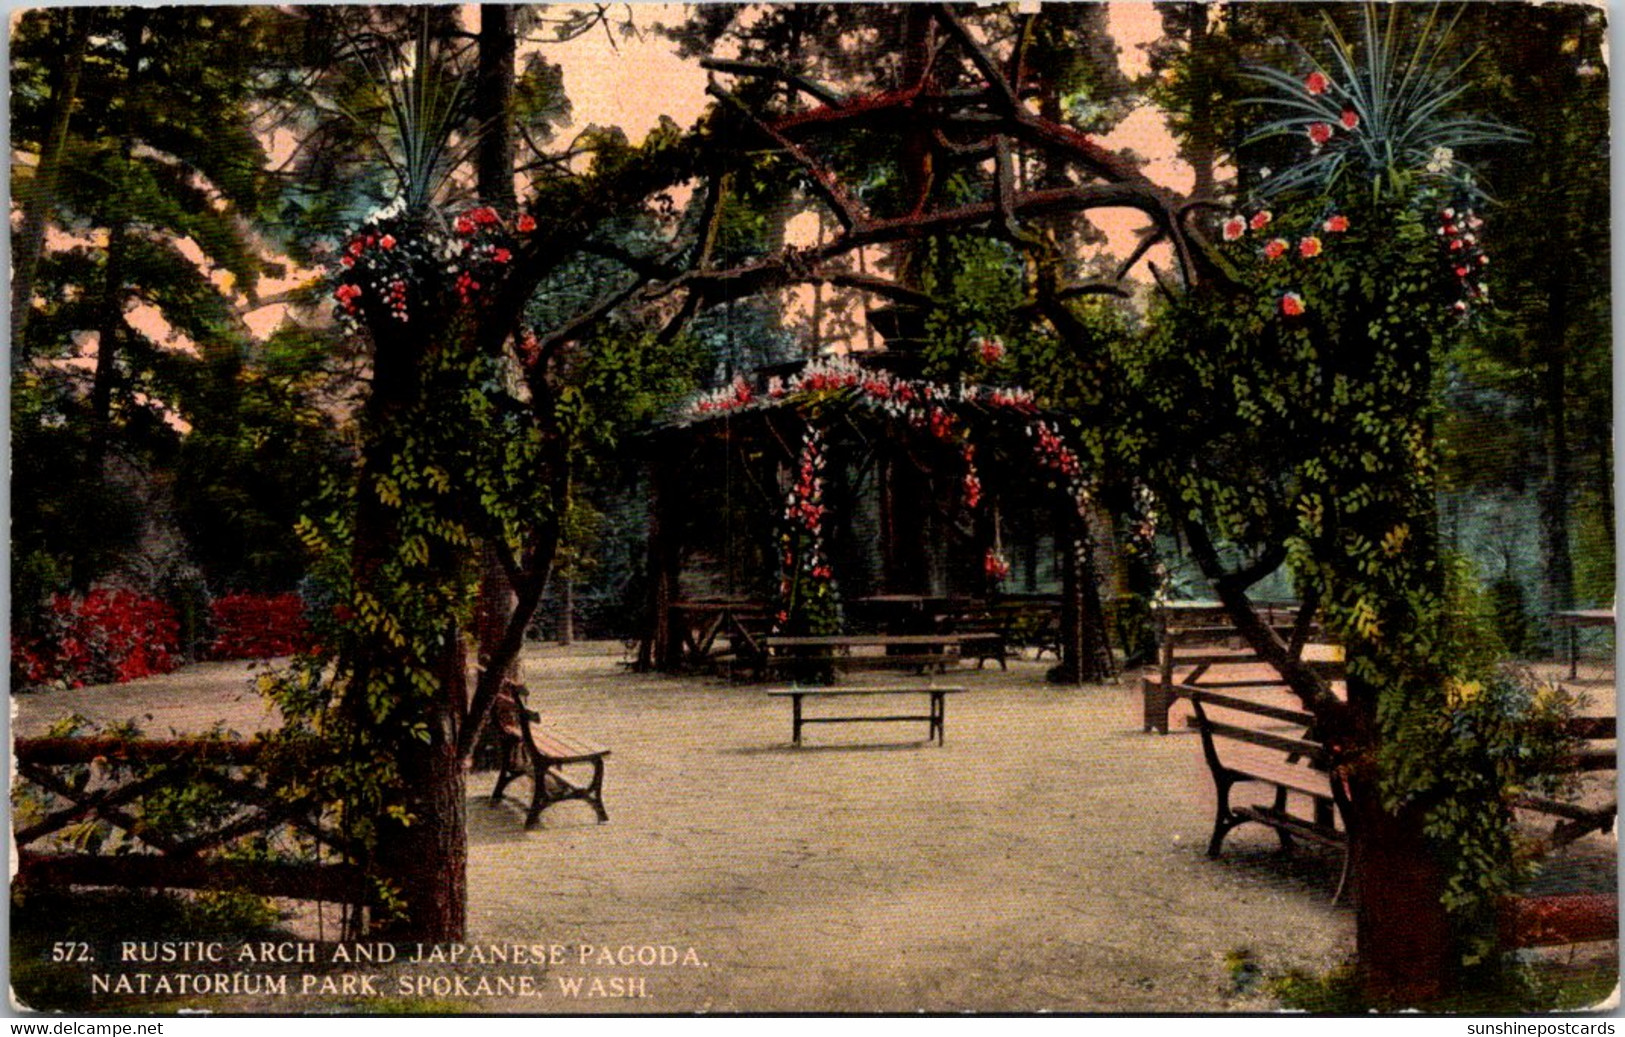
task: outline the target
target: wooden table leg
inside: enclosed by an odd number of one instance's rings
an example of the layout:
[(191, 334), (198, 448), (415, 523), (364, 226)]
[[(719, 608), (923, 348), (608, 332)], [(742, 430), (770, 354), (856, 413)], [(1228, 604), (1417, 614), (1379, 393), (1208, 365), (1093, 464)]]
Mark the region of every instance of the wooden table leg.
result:
[(793, 725), (792, 723), (793, 745), (801, 746), (802, 710), (802, 697), (799, 693), (791, 695), (792, 703)]
[(932, 691), (931, 696), (931, 728), (938, 746), (944, 745), (945, 731), (945, 695), (939, 691)]

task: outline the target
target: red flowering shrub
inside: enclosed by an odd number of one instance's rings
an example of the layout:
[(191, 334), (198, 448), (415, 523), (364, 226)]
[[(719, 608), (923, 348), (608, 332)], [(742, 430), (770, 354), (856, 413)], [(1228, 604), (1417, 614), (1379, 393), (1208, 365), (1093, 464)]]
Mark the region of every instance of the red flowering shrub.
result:
[(216, 635), (209, 654), (216, 659), (266, 658), (292, 654), (306, 650), (310, 644), (310, 629), (304, 613), (304, 604), (297, 594), (287, 593), (273, 595), (237, 593), (216, 599), (210, 606)]
[(46, 632), (31, 640), (13, 638), (11, 672), (14, 687), (58, 684), (77, 688), (89, 684), (122, 682), (171, 671), (183, 662), (179, 655), (179, 628), (173, 608), (160, 601), (123, 590), (94, 589), (82, 599), (63, 594), (53, 596), (45, 617)]

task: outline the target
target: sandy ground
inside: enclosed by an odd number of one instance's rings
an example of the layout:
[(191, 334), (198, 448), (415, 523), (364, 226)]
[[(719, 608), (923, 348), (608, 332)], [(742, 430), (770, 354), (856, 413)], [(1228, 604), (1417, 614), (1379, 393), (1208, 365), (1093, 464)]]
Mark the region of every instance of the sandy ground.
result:
[[(605, 792), (611, 821), (599, 826), (585, 803), (557, 804), (527, 833), (519, 802), (489, 805), (490, 772), (470, 777), (469, 943), (561, 945), (563, 961), (533, 973), (546, 979), (540, 997), (455, 1000), (447, 1009), (510, 1012), (1212, 1012), (1268, 1009), (1267, 997), (1237, 989), (1226, 956), (1246, 953), (1269, 975), (1328, 972), (1352, 953), (1353, 909), (1331, 903), (1341, 860), (1313, 846), (1283, 857), (1271, 832), (1247, 825), (1231, 834), (1218, 861), (1204, 854), (1211, 825), (1211, 783), (1194, 733), (1142, 734), (1137, 682), (1067, 689), (1042, 682), (1043, 664), (1013, 660), (1010, 671), (964, 669), (938, 681), (967, 687), (948, 702), (945, 746), (923, 745), (924, 723), (809, 727), (804, 748), (791, 747), (789, 705), (750, 685), (628, 674), (618, 645), (532, 648), (523, 663), (534, 706), (564, 729), (612, 748)], [(71, 710), (106, 720), (136, 717), (151, 735), (203, 727), (221, 719), (242, 732), (273, 723), (238, 665), (214, 664), (131, 685), (17, 697), (13, 729), (26, 736)], [(636, 964), (638, 948), (675, 948), (678, 964)], [(619, 977), (638, 998), (591, 997), (595, 978), (609, 994)], [(1592, 836), (1590, 853), (1612, 865), (1613, 845)], [(631, 955), (629, 966), (603, 962), (601, 948)], [(565, 995), (559, 979), (581, 978), (581, 996)], [(447, 970), (396, 968), (401, 974), (451, 975)]]

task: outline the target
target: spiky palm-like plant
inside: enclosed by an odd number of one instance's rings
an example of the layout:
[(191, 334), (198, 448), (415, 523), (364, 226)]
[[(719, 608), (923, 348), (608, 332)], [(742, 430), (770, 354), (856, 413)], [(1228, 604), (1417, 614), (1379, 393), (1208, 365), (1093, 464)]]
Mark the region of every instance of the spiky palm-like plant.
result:
[(1309, 155), (1264, 180), (1259, 193), (1272, 196), (1307, 187), (1327, 194), (1347, 178), (1368, 182), (1374, 197), (1407, 195), (1421, 176), (1475, 194), (1472, 170), (1456, 156), (1463, 148), (1527, 140), (1523, 133), (1494, 120), (1454, 113), (1451, 106), (1468, 88), (1464, 73), (1477, 56), (1478, 49), (1455, 61), (1452, 34), (1461, 11), (1442, 23), (1438, 4), (1433, 6), (1408, 46), (1402, 38), (1410, 15), (1401, 4), (1387, 5), (1385, 19), (1373, 3), (1363, 9), (1359, 48), (1350, 42), (1329, 15), (1323, 14), (1331, 60), (1325, 63), (1304, 52), (1310, 70), (1304, 77), (1271, 67), (1257, 67), (1248, 76), (1273, 88), (1275, 92), (1254, 101), (1292, 113), (1261, 126), (1245, 143), (1286, 135), (1307, 140)]
[(436, 200), (443, 186), (477, 142), (477, 132), (459, 144), (456, 133), (468, 117), (466, 78), (435, 53), (427, 9), (408, 53), (389, 42), (370, 47), (352, 39), (351, 52), (366, 70), (374, 88), (383, 94), (387, 128), (380, 128), (372, 117), (347, 111), (346, 115), (360, 125), (372, 140), (399, 183), (395, 211), (413, 215), (424, 213)]

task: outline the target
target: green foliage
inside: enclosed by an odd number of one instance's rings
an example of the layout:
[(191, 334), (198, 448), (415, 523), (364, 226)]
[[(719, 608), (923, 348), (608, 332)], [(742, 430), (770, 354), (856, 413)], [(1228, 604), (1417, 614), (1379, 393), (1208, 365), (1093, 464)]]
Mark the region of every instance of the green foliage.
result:
[(1155, 314), (1144, 354), (1125, 374), (1139, 410), (1128, 424), (1140, 438), (1126, 460), (1143, 466), (1167, 506), (1248, 557), (1282, 544), (1298, 590), (1321, 601), (1323, 623), (1348, 653), (1351, 704), (1374, 719), (1377, 736), (1369, 750), (1385, 806), (1423, 805), (1427, 833), (1449, 865), (1445, 904), (1457, 917), (1469, 958), (1482, 954), (1496, 898), (1510, 889), (1524, 867), (1501, 802), (1552, 768), (1561, 745), (1557, 724), (1569, 707), (1562, 695), (1494, 665), (1503, 650), (1475, 584), (1440, 549), (1435, 517), (1437, 370), (1453, 339), (1468, 325), (1455, 316), (1449, 264), (1432, 225), (1445, 200), (1424, 191), (1403, 205), (1377, 200), (1353, 184), (1338, 194), (1304, 198), (1262, 215), (1221, 254), (1236, 274), (1233, 287), (1196, 289)]
[(1474, 187), (1470, 169), (1454, 160), (1458, 150), (1525, 139), (1522, 134), (1492, 120), (1459, 114), (1452, 106), (1470, 87), (1463, 74), (1475, 55), (1459, 60), (1453, 56), (1452, 23), (1440, 27), (1436, 5), (1419, 27), (1408, 24), (1411, 15), (1398, 5), (1387, 5), (1385, 21), (1375, 4), (1364, 6), (1360, 49), (1349, 43), (1330, 14), (1323, 14), (1330, 60), (1323, 63), (1311, 57), (1309, 74), (1299, 77), (1262, 65), (1252, 75), (1276, 89), (1263, 102), (1293, 113), (1258, 128), (1251, 140), (1298, 134), (1312, 146), (1309, 156), (1288, 166), (1264, 182), (1259, 190), (1271, 196), (1308, 188), (1324, 193), (1336, 191), (1345, 175), (1351, 176), (1356, 190), (1369, 189), (1374, 199), (1402, 202), (1417, 189), (1417, 178), (1424, 174), (1466, 191)]
[(1477, 971), (1456, 991), (1443, 1000), (1428, 1005), (1373, 1003), (1361, 986), (1353, 963), (1342, 965), (1321, 976), (1295, 969), (1266, 979), (1266, 987), (1287, 1011), (1349, 1016), (1377, 1011), (1423, 1011), (1448, 1015), (1510, 1015), (1589, 1010), (1604, 1003), (1617, 985), (1618, 965), (1611, 961), (1577, 968), (1565, 962), (1511, 965)]

